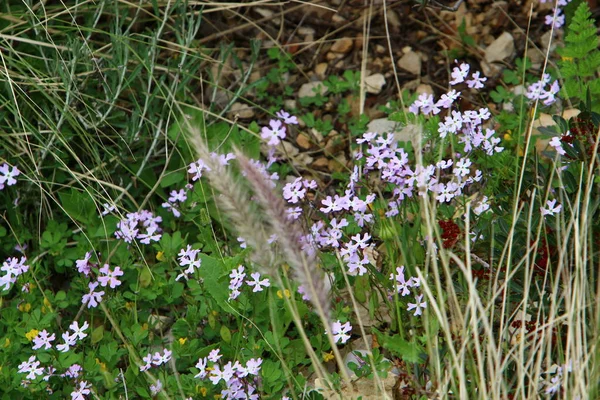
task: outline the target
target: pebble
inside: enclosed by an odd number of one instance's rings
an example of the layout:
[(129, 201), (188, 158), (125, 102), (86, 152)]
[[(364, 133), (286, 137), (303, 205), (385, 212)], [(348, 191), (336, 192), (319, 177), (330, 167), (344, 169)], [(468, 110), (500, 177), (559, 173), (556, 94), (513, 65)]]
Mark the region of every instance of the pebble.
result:
[(410, 50), (403, 55), (397, 63), (398, 67), (403, 69), (415, 75), (420, 76), (421, 72), (421, 59), (419, 55), (415, 51)]
[(332, 51), (332, 52), (345, 54), (351, 51), (353, 46), (353, 39), (348, 37), (344, 37), (335, 41), (330, 50)]
[(300, 88), (298, 92), (298, 98), (312, 97), (316, 96), (316, 91), (323, 95), (327, 94), (328, 88), (320, 81), (314, 81), (303, 84)]
[(308, 137), (306, 133), (301, 133), (296, 137), (296, 142), (301, 149), (307, 150), (311, 148), (312, 144), (309, 137)]
[(255, 115), (254, 110), (247, 105), (247, 104), (237, 102), (231, 105), (231, 113), (238, 116), (242, 119), (250, 119), (254, 117)]
[(365, 84), (367, 92), (373, 94), (379, 94), (385, 84), (385, 77), (380, 73), (376, 73), (365, 78)]
[(505, 32), (497, 38), (486, 48), (484, 57), (486, 62), (491, 63), (504, 60), (512, 55), (515, 49), (513, 36), (509, 32)]
[(314, 71), (316, 75), (320, 80), (324, 80), (326, 76), (326, 74), (325, 76), (328, 66), (328, 64), (326, 63), (320, 63), (315, 66)]

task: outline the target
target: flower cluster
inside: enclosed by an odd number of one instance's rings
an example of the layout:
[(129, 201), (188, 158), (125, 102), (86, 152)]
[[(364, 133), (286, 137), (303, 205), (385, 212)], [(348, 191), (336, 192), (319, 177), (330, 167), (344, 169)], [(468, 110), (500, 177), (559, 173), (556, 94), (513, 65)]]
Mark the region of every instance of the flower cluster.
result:
[(162, 352), (148, 353), (142, 360), (146, 363), (142, 366), (140, 366), (140, 371), (146, 371), (155, 366), (159, 366), (165, 364), (171, 360), (172, 353), (173, 352), (165, 348)]
[[(420, 281), (418, 277), (411, 277), (407, 280), (404, 272), (405, 266), (396, 267), (396, 274), (392, 273), (390, 275), (390, 280), (392, 280), (394, 284), (394, 288), (396, 293), (403, 297), (409, 295), (413, 289), (420, 287)], [(427, 308), (427, 302), (423, 302), (423, 294), (415, 295), (415, 303), (407, 303), (407, 311), (415, 310), (414, 316), (422, 315), (422, 309)]]
[[(27, 374), (21, 384), (25, 386), (29, 385), (31, 381), (43, 375), (43, 380), (47, 381), (53, 376), (57, 376), (63, 378), (69, 378), (75, 380), (75, 389), (71, 394), (72, 399), (84, 400), (86, 395), (91, 393), (88, 382), (78, 380), (82, 372), (82, 367), (78, 364), (72, 364), (63, 374), (55, 374), (56, 370), (53, 366), (43, 367), (35, 355), (31, 355), (28, 360), (19, 364), (18, 369), (18, 373)], [(84, 331), (90, 327), (86, 320), (81, 327), (77, 321), (73, 321), (69, 326), (69, 330), (63, 333), (62, 336), (64, 343), (56, 346), (56, 350), (63, 352), (67, 352), (81, 340), (89, 335)], [(55, 339), (55, 334), (49, 334), (45, 329), (40, 332), (38, 331), (29, 332), (36, 334), (33, 338), (33, 350), (37, 350), (41, 349), (48, 350), (52, 349), (52, 343)]]
[[(558, 0), (556, 3), (556, 8), (552, 8), (552, 13), (545, 17), (545, 24), (552, 26), (555, 30), (560, 28), (564, 25), (565, 21), (565, 16), (561, 7), (564, 7), (569, 4), (572, 0)], [(548, 0), (540, 0), (540, 3), (544, 3)]]
[[(550, 84), (551, 79), (550, 75), (546, 73), (542, 77), (539, 81), (534, 83), (529, 86), (525, 95), (528, 99), (533, 100), (543, 100), (543, 104), (548, 106), (552, 104), (556, 101), (556, 94), (559, 92), (560, 88), (557, 80), (555, 80)], [(546, 88), (550, 83), (548, 91)]]
[(10, 290), (11, 286), (15, 283), (18, 277), (23, 274), (29, 270), (29, 266), (25, 264), (27, 260), (26, 261), (26, 257), (21, 257), (20, 260), (15, 257), (11, 257), (4, 261), (1, 268), (0, 266), (0, 271), (4, 271), (4, 275), (0, 276), (0, 290)]
[[(124, 273), (118, 265), (113, 269), (110, 268), (109, 264), (105, 264), (99, 269), (99, 273), (96, 281), (90, 282), (88, 284), (89, 292), (82, 297), (82, 304), (87, 305), (88, 308), (95, 308), (102, 300), (105, 293), (104, 291), (96, 291), (99, 285), (103, 287), (109, 286), (112, 290), (113, 289), (122, 284), (118, 277), (123, 276)], [(76, 265), (80, 273), (90, 277), (91, 274), (91, 267), (97, 264), (90, 264), (91, 253), (87, 252), (84, 258), (76, 261)]]
[(161, 230), (159, 224), (162, 220), (161, 216), (155, 217), (153, 213), (146, 210), (127, 214), (125, 219), (118, 222), (115, 237), (119, 239), (123, 239), (126, 243), (130, 243), (137, 238), (142, 244), (148, 244), (152, 241), (159, 241), (161, 237)]
[(0, 190), (3, 190), (5, 186), (11, 186), (16, 184), (17, 180), (15, 179), (20, 173), (19, 169), (15, 166), (10, 167), (7, 163), (3, 163), (0, 167)]
[(223, 356), (219, 354), (219, 350), (217, 349), (211, 351), (207, 357), (200, 358), (195, 366), (199, 371), (194, 377), (204, 380), (207, 376), (214, 386), (223, 381), (226, 387), (221, 391), (221, 395), (224, 400), (242, 399), (255, 400), (260, 399), (257, 391), (258, 377), (262, 362), (262, 358), (248, 360), (245, 366), (238, 361), (234, 363), (230, 361), (224, 365), (220, 365), (219, 360)]
[(178, 207), (178, 203), (184, 203), (187, 199), (187, 194), (185, 189), (180, 189), (179, 191), (175, 190), (171, 191), (167, 202), (164, 202), (161, 206), (169, 211), (173, 213), (173, 215), (177, 218), (181, 216), (181, 212), (180, 212)]
[(230, 280), (229, 289), (230, 291), (229, 300), (233, 300), (238, 298), (241, 293), (240, 289), (241, 289), (244, 283), (248, 286), (253, 288), (252, 292), (256, 292), (263, 291), (265, 287), (270, 287), (270, 282), (268, 278), (260, 279), (261, 277), (260, 273), (256, 272), (250, 274), (252, 280), (244, 280), (246, 276), (245, 267), (239, 264), (238, 268), (231, 270), (233, 271), (229, 274)]
[(202, 260), (199, 258), (200, 250), (192, 248), (189, 244), (186, 249), (181, 249), (178, 255), (178, 259), (180, 267), (188, 267), (176, 277), (176, 282), (182, 278), (189, 279), (189, 275), (193, 274), (196, 269), (200, 268)]

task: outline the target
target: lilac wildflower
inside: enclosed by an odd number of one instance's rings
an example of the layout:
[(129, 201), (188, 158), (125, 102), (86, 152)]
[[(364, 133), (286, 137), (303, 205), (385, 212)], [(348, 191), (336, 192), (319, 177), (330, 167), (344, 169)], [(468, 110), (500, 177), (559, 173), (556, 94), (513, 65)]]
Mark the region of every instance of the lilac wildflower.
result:
[(208, 356), (207, 355), (208, 360), (215, 363), (219, 361), (219, 359), (223, 356), (220, 354), (220, 350), (218, 349), (215, 349), (211, 350)]
[(86, 381), (80, 381), (77, 385), (77, 389), (72, 392), (71, 393), (71, 400), (85, 400), (85, 396), (90, 394), (91, 392), (89, 388), (90, 386), (88, 382)]
[(551, 200), (547, 200), (546, 202), (547, 208), (541, 207), (540, 209), (542, 217), (543, 216), (549, 215), (551, 216), (560, 212), (562, 208), (561, 204), (556, 205), (557, 201), (558, 200), (555, 199)]
[(416, 303), (408, 303), (408, 306), (407, 311), (415, 310), (414, 316), (417, 316), (422, 315), (422, 309), (428, 308), (427, 307), (427, 302), (423, 302), (422, 300), (423, 298), (423, 294), (416, 296)]
[(44, 329), (43, 331), (39, 332), (37, 336), (33, 339), (34, 345), (32, 348), (33, 350), (37, 350), (43, 347), (44, 347), (45, 350), (52, 348), (52, 343), (55, 339), (55, 334), (49, 335), (49, 333)]
[(193, 181), (199, 180), (202, 176), (202, 172), (205, 170), (212, 170), (206, 164), (203, 160), (199, 159), (198, 160), (190, 164), (189, 165), (188, 173), (193, 174), (192, 178), (192, 182)]
[(207, 373), (206, 369), (208, 361), (209, 360), (205, 357), (199, 359), (197, 364), (195, 366), (200, 372), (193, 377), (198, 378), (202, 379), (206, 377)]
[(16, 166), (10, 167), (6, 162), (0, 166), (0, 191), (6, 186), (4, 185), (10, 186), (14, 185), (18, 181), (14, 178), (21, 174), (19, 170)]
[(566, 153), (562, 146), (562, 141), (561, 143), (560, 137), (553, 137), (551, 141), (549, 143), (550, 147), (551, 145), (559, 155), (565, 155)]
[(156, 396), (163, 388), (163, 386), (160, 380), (158, 380), (157, 379), (156, 384), (152, 385), (149, 386), (151, 393), (152, 396)]
[(114, 271), (111, 270), (108, 264), (104, 264), (104, 265), (99, 271), (103, 276), (98, 276), (98, 282), (104, 287), (108, 285), (113, 289), (117, 286), (121, 285), (121, 281), (116, 277), (124, 275), (119, 266), (115, 267)]
[(282, 119), (285, 124), (292, 125), (298, 125), (299, 123), (296, 116), (292, 116), (287, 112), (283, 110), (280, 111), (275, 114), (278, 118)]
[(246, 283), (249, 286), (253, 287), (253, 292), (263, 291), (263, 287), (269, 287), (270, 283), (269, 279), (266, 278), (262, 280), (260, 280), (260, 273), (256, 272), (250, 274), (250, 276), (254, 279), (251, 281), (247, 280)]
[(334, 337), (335, 343), (339, 342), (344, 345), (351, 337), (348, 333), (353, 329), (349, 321), (343, 324), (339, 321), (334, 322), (332, 326), (332, 333)]
[(452, 71), (451, 75), (453, 79), (449, 82), (451, 86), (452, 85), (456, 85), (456, 84), (464, 82), (469, 73), (470, 67), (469, 65), (465, 63), (461, 63), (459, 67), (454, 67), (453, 71)]
[(38, 376), (43, 374), (43, 367), (39, 367), (40, 363), (37, 359), (35, 355), (32, 355), (28, 360), (21, 363), (18, 367), (18, 373), (27, 373), (26, 379), (33, 380)]
[(89, 276), (89, 275), (91, 271), (91, 263), (89, 262), (93, 253), (87, 251), (83, 259), (77, 260), (76, 261), (76, 266), (78, 270), (78, 272), (83, 274), (87, 276)]
[(75, 335), (70, 335), (69, 332), (63, 332), (62, 336), (64, 343), (56, 346), (57, 350), (61, 351), (62, 352), (68, 352), (70, 349), (70, 347), (75, 346), (77, 336)]
[(95, 292), (95, 290), (99, 284), (98, 282), (90, 282), (88, 285), (90, 292), (87, 294), (83, 295), (82, 302), (83, 304), (87, 304), (87, 308), (93, 308), (97, 307), (102, 300), (103, 296), (106, 293), (103, 291)]
[(270, 146), (277, 146), (281, 140), (285, 138), (286, 134), (286, 130), (285, 126), (282, 126), (282, 122), (278, 120), (269, 120), (269, 127), (263, 127), (261, 131), (261, 137), (266, 140), (268, 140), (267, 144)]

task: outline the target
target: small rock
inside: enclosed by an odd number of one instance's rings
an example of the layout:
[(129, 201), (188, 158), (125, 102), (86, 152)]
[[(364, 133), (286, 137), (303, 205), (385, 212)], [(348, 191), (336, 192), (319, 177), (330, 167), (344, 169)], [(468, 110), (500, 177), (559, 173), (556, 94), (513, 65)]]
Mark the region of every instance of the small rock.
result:
[(481, 60), (480, 64), (481, 68), (481, 70), (486, 77), (490, 77), (498, 75), (501, 71), (502, 67), (496, 64), (492, 64), (488, 63), (484, 60)]
[(315, 169), (317, 169), (326, 170), (328, 167), (329, 160), (325, 157), (320, 157), (312, 163), (311, 167)]
[(353, 39), (348, 37), (344, 37), (335, 41), (331, 48), (332, 52), (345, 54), (352, 50), (353, 44)]
[(298, 92), (298, 98), (312, 97), (316, 96), (318, 92), (322, 95), (325, 95), (329, 89), (320, 81), (313, 81), (315, 82), (310, 82), (303, 84), (300, 88)]
[(401, 23), (401, 21), (398, 15), (398, 13), (393, 10), (388, 10), (387, 13), (387, 21), (391, 27), (396, 29), (400, 27)]
[(300, 133), (296, 138), (296, 142), (301, 149), (307, 150), (311, 148), (312, 144), (309, 137), (304, 133)]
[(301, 27), (299, 28), (298, 29), (298, 34), (304, 36), (310, 35), (314, 35), (316, 33), (314, 29), (310, 27)]
[(284, 100), (284, 108), (287, 110), (292, 110), (296, 109), (297, 105), (297, 104), (296, 100), (290, 99), (286, 99), (288, 100)]
[(365, 78), (365, 84), (367, 92), (373, 94), (379, 94), (385, 84), (385, 77), (380, 73), (376, 73)]
[(246, 104), (245, 104), (237, 102), (231, 105), (231, 112), (233, 115), (237, 115), (239, 118), (244, 119), (249, 119), (254, 118), (255, 114), (252, 108), (251, 108)]
[(326, 63), (320, 63), (315, 66), (314, 71), (316, 75), (319, 79), (324, 80), (326, 76), (326, 74), (325, 76), (328, 66), (328, 64)]
[(505, 32), (497, 38), (486, 48), (485, 53), (485, 59), (488, 63), (492, 63), (497, 61), (501, 61), (511, 56), (515, 48), (514, 45), (514, 39), (510, 33)]
[(334, 24), (338, 24), (340, 25), (346, 23), (347, 21), (344, 17), (337, 13), (333, 15), (331, 20)]
[(346, 158), (344, 154), (341, 154), (334, 159), (329, 160), (328, 165), (328, 167), (329, 171), (334, 172), (341, 172), (345, 170), (347, 162)]
[(434, 94), (432, 86), (427, 84), (421, 84), (415, 89), (416, 93), (420, 95), (421, 94), (425, 93), (430, 94)]
[(384, 54), (386, 52), (386, 48), (383, 46), (379, 44), (376, 44), (375, 47), (375, 52), (379, 54)]
[(286, 141), (282, 141), (281, 143), (283, 146), (283, 153), (278, 150), (280, 149), (276, 150), (276, 153), (289, 157), (293, 157), (296, 156), (299, 152), (299, 150), (295, 145), (291, 143)]
[(398, 67), (403, 69), (415, 75), (420, 76), (421, 72), (421, 59), (419, 55), (415, 52), (411, 50), (406, 53), (402, 56), (398, 62)]

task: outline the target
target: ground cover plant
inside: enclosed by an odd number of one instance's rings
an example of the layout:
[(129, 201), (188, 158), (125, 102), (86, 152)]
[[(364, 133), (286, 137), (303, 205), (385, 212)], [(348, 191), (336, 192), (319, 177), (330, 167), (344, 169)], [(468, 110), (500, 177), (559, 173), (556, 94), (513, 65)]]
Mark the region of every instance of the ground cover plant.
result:
[[(350, 70), (326, 78), (314, 94), (291, 102), (290, 73), (298, 68), (291, 51), (256, 41), (243, 53), (228, 45), (209, 47), (200, 38), (210, 13), (231, 11), (225, 3), (212, 6), (173, 1), (138, 5), (101, 1), (88, 8), (14, 1), (0, 5), (1, 66), (0, 123), (0, 398), (100, 399), (334, 399), (535, 399), (592, 399), (600, 397), (599, 192), (598, 36), (588, 4), (559, 2), (545, 20), (552, 41), (566, 27), (565, 41), (536, 68), (526, 53), (492, 80), (461, 50), (466, 59), (448, 60), (448, 85), (436, 94), (403, 90), (379, 108), (395, 128), (369, 132), (367, 115), (352, 113), (352, 98), (365, 96), (365, 73)], [(290, 142), (307, 132), (325, 144), (314, 153), (332, 156), (342, 146), (349, 157), (332, 159), (333, 173), (301, 166)], [(262, 110), (266, 119), (246, 118), (242, 113), (249, 106)], [(264, 56), (268, 73), (257, 79), (250, 78)], [(335, 110), (336, 119), (320, 118), (315, 109)]]

